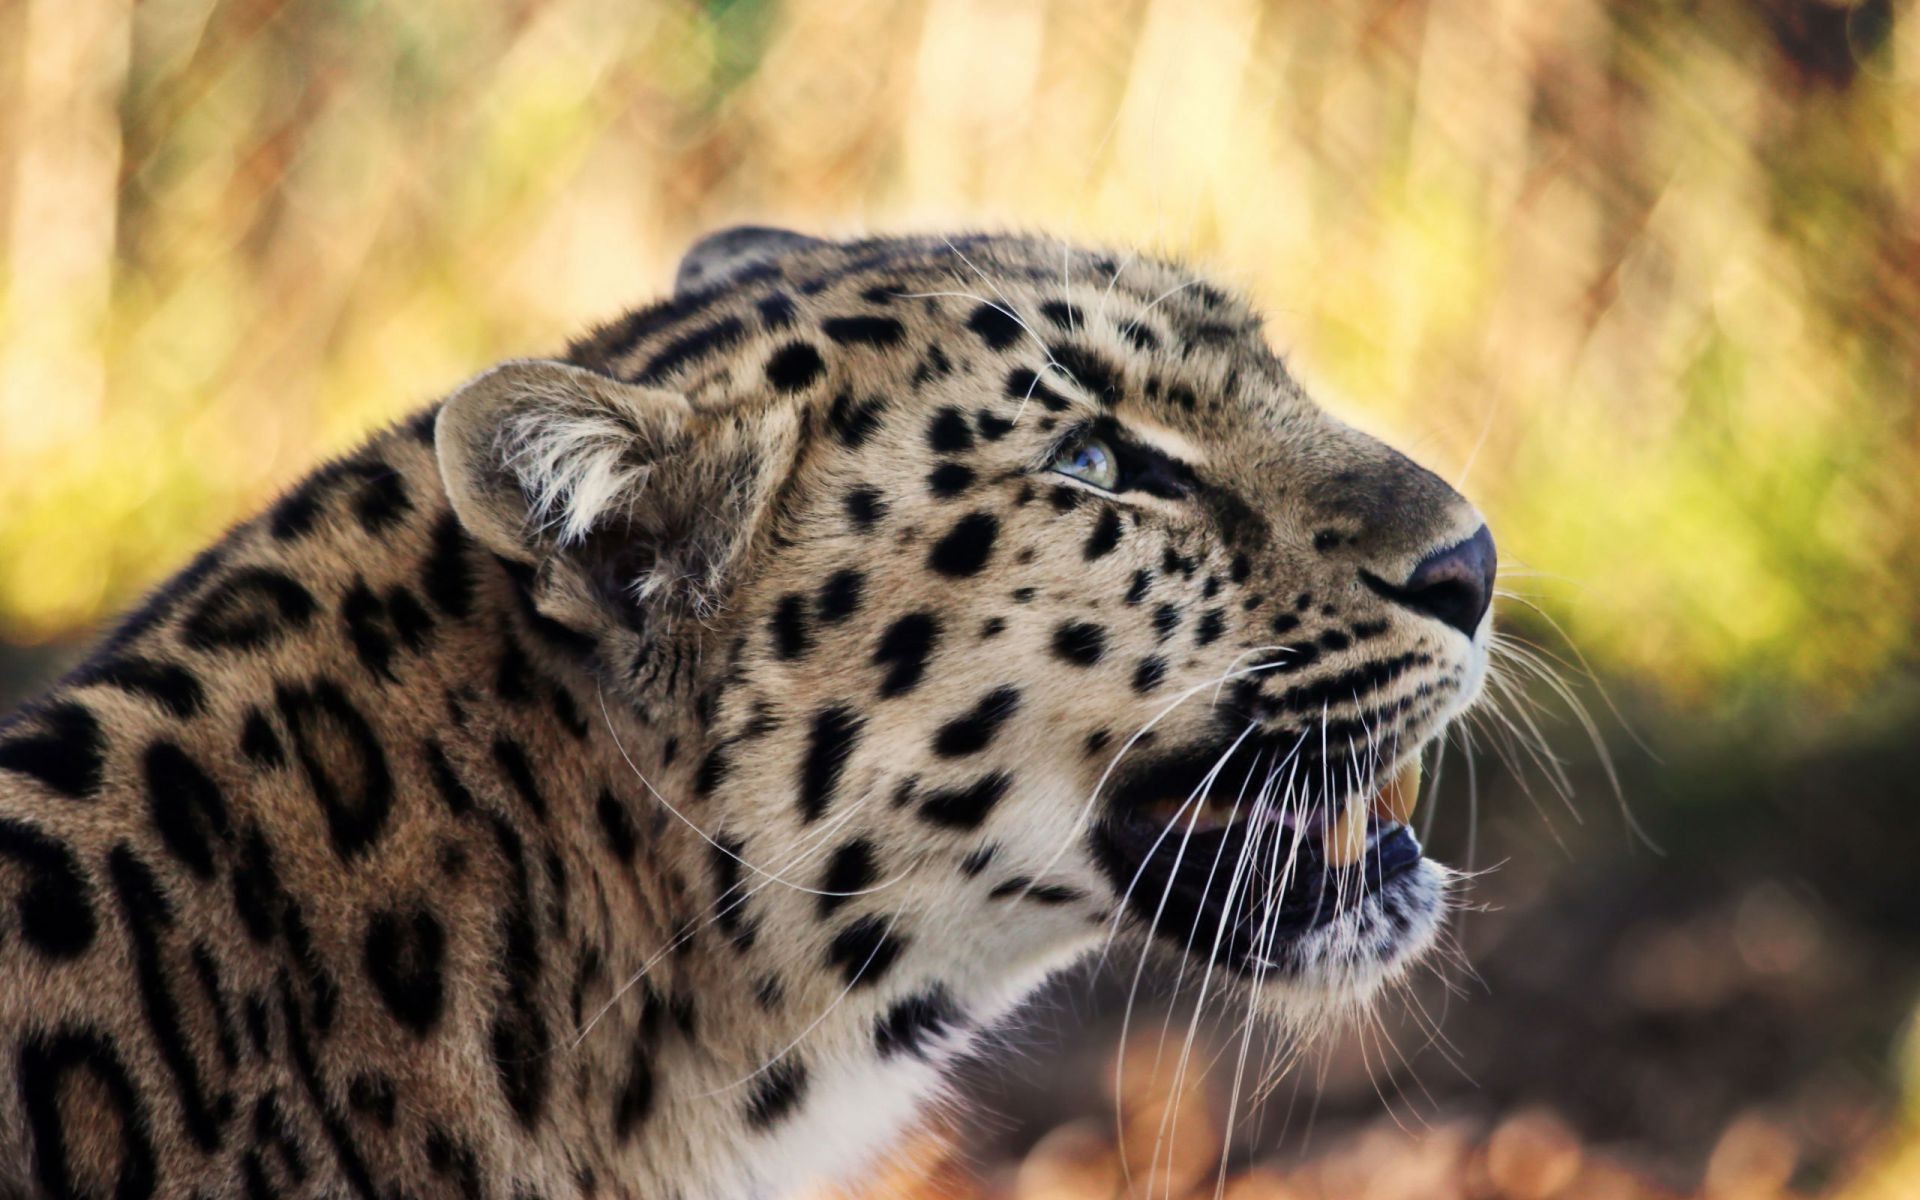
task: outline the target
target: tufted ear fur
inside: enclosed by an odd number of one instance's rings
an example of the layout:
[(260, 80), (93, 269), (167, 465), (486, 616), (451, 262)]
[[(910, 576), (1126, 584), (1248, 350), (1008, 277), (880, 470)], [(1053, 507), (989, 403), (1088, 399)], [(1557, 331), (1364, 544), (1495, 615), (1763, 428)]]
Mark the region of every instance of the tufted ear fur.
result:
[(692, 246), (683, 258), (676, 275), (674, 291), (679, 296), (733, 282), (752, 269), (770, 264), (790, 253), (827, 244), (818, 239), (777, 228), (755, 226), (736, 226), (707, 235)]
[(604, 630), (612, 620), (632, 630), (658, 631), (678, 616), (705, 618), (721, 608), (796, 443), (798, 422), (788, 409), (699, 411), (680, 393), (632, 385), (579, 367), (555, 361), (524, 360), (505, 363), (469, 381), (444, 404), (436, 423), (436, 444), (441, 473), (457, 517), (473, 537), (497, 555), (532, 569), (534, 603), (543, 613), (572, 627)]

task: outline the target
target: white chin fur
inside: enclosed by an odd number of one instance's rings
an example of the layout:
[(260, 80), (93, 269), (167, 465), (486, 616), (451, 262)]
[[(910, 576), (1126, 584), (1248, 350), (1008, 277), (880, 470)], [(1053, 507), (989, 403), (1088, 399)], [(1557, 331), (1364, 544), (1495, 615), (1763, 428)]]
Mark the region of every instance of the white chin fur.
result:
[[(1304, 938), (1295, 949), (1302, 969), (1288, 978), (1263, 980), (1259, 988), (1258, 1006), (1277, 1022), (1297, 1028), (1315, 1026), (1365, 1011), (1383, 986), (1400, 978), (1434, 948), (1457, 873), (1429, 860), (1424, 860), (1395, 879), (1386, 893), (1369, 897), (1365, 904), (1342, 915)], [(1388, 916), (1389, 905), (1402, 917), (1398, 925)]]

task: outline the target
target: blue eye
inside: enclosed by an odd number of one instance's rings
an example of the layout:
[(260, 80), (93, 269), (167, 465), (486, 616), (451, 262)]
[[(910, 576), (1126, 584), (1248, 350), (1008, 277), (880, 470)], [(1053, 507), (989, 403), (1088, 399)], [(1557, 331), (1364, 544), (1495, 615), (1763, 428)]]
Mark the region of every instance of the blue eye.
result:
[(1069, 446), (1051, 465), (1051, 470), (1108, 491), (1116, 490), (1119, 476), (1118, 460), (1109, 446), (1098, 438), (1089, 437)]

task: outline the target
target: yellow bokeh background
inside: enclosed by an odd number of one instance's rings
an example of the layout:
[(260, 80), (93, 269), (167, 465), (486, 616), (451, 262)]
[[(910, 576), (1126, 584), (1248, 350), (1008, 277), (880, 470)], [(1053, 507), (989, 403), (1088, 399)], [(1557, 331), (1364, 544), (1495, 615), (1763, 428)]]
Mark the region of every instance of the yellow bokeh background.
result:
[(62, 638), (93, 625), (314, 461), (501, 357), (553, 349), (582, 327), (659, 293), (690, 238), (730, 220), (769, 220), (823, 233), (964, 225), (1033, 228), (1194, 258), (1254, 295), (1271, 317), (1272, 336), (1332, 405), (1458, 479), (1494, 517), (1516, 578), (1607, 670), (1696, 701), (1743, 687), (1849, 699), (1910, 663), (1916, 625), (1916, 396), (1920, 383), (1920, 26), (1907, 5), (1709, 2), (1688, 6), (1582, 0), (1335, 4), (1113, 0), (621, 4), (576, 0), (505, 4), (15, 0), (0, 9), (0, 229), (0, 632), (15, 642)]
[[(1191, 259), (1254, 297), (1297, 372), (1335, 411), (1405, 447), (1476, 499), (1498, 531), (1514, 627), (1558, 630), (1624, 701), (1711, 723), (1758, 719), (1770, 746), (1851, 720), (1895, 740), (1915, 688), (1920, 608), (1920, 3), (1896, 0), (542, 0), (463, 5), (437, 0), (0, 0), (0, 648), (69, 647), (320, 460), (502, 358), (556, 351), (571, 335), (665, 291), (680, 252), (703, 231), (746, 220), (828, 235), (957, 227), (1025, 228)], [(1559, 1128), (1524, 1112), (1458, 1144), (1461, 1171), (1536, 1170)], [(1920, 1188), (1913, 1140), (1895, 1132), (1874, 1179)], [(1247, 1179), (1235, 1197), (1341, 1194), (1304, 1178)], [(1767, 1163), (1765, 1129), (1748, 1123), (1727, 1155)]]

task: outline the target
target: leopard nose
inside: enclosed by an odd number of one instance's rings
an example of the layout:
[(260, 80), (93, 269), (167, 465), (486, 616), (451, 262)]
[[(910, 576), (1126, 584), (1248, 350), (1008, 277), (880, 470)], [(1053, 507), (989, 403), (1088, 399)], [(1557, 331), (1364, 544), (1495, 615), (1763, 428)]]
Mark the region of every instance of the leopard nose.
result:
[(1475, 533), (1463, 541), (1429, 554), (1419, 562), (1402, 585), (1375, 589), (1404, 606), (1446, 623), (1471, 638), (1491, 602), (1497, 566), (1496, 546), (1488, 527), (1483, 524)]

